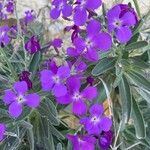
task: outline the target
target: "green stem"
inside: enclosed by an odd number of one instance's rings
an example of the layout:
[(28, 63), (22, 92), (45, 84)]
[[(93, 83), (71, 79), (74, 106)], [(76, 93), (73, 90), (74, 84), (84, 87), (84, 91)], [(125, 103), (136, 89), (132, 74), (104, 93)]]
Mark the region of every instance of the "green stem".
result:
[(2, 47), (1, 49), (0, 47), (0, 51), (4, 58), (10, 70), (12, 75), (15, 80), (18, 80), (18, 76), (17, 73), (16, 73), (14, 68), (7, 57), (6, 53), (5, 52)]
[(140, 7), (139, 9), (138, 1), (137, 0), (133, 0), (135, 7), (139, 17), (141, 18)]

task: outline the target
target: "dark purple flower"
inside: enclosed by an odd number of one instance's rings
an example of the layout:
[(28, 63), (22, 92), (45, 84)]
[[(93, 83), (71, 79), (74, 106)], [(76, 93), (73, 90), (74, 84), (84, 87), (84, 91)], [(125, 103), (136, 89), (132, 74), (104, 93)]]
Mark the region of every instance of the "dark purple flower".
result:
[(102, 133), (99, 138), (99, 145), (101, 149), (105, 150), (109, 148), (112, 143), (113, 135), (112, 131), (111, 130), (107, 132), (102, 132)]
[(65, 85), (66, 78), (67, 79), (70, 75), (70, 68), (67, 66), (62, 66), (58, 68), (57, 72), (52, 72), (52, 70), (46, 70), (46, 69), (42, 71), (41, 72), (41, 77), (40, 77), (42, 88), (44, 91), (48, 91), (52, 90), (52, 92), (56, 97), (60, 97), (65, 95), (67, 93), (67, 89)]
[(120, 4), (113, 7), (113, 8), (109, 10), (107, 14), (108, 24), (108, 28), (109, 32), (110, 32), (114, 31), (115, 33), (116, 38), (117, 38), (120, 43), (125, 43), (129, 41), (131, 39), (132, 35), (131, 27), (135, 25), (136, 25), (137, 21), (137, 17), (135, 11), (127, 5), (124, 5)]
[(90, 84), (92, 86), (94, 82), (94, 78), (90, 76), (88, 78), (87, 76), (87, 80), (86, 78), (88, 84)]
[(76, 6), (74, 12), (75, 10), (73, 18), (75, 25), (80, 26), (84, 25), (87, 19), (87, 10), (89, 10), (93, 11), (99, 7), (99, 5), (100, 7), (102, 3), (101, 0), (77, 0), (76, 4), (78, 5)]
[(5, 46), (9, 44), (11, 40), (9, 36), (8, 37), (8, 32), (10, 28), (6, 25), (4, 26), (0, 26), (0, 45), (3, 44)]
[(96, 87), (92, 87), (92, 86), (87, 87), (81, 91), (81, 87), (80, 80), (77, 76), (71, 76), (71, 77), (67, 79), (67, 82), (68, 92), (65, 96), (61, 97), (60, 97), (56, 99), (59, 104), (68, 104), (72, 103), (72, 112), (77, 115), (83, 115), (85, 114), (87, 110), (87, 106), (85, 101), (90, 100), (90, 101), (97, 97), (97, 91)]
[(31, 23), (35, 18), (35, 12), (32, 10), (29, 11), (29, 10), (25, 12), (25, 18), (24, 18), (26, 25), (29, 23)]
[(31, 74), (27, 71), (23, 71), (19, 76), (19, 80), (21, 81), (25, 81), (27, 83), (29, 91), (32, 87), (32, 82), (29, 77), (30, 75)]
[(38, 39), (36, 36), (32, 36), (25, 44), (25, 48), (29, 53), (33, 54), (39, 51), (41, 47)]
[(93, 104), (95, 105), (91, 106), (89, 112), (90, 112), (90, 116), (88, 117), (82, 118), (80, 121), (80, 123), (84, 125), (85, 129), (88, 133), (89, 134), (98, 135), (103, 131), (107, 132), (108, 131), (109, 131), (112, 125), (112, 120), (110, 118), (106, 117), (103, 115), (104, 109), (102, 105), (98, 104)]
[(62, 39), (56, 38), (58, 39), (54, 39), (51, 43), (51, 45), (55, 48), (60, 48), (63, 42)]
[(84, 39), (80, 37), (75, 38), (73, 43), (75, 47), (69, 47), (67, 50), (67, 54), (70, 56), (74, 57), (78, 57), (82, 55), (82, 56), (90, 61), (96, 61), (100, 58), (99, 57), (97, 50), (101, 50), (105, 52), (106, 51), (110, 49), (112, 45), (112, 39), (110, 35), (108, 33), (104, 32), (100, 32), (101, 28), (101, 23), (96, 20), (91, 20), (87, 26), (87, 35)]
[(35, 93), (29, 94), (28, 95), (26, 94), (28, 89), (27, 84), (25, 81), (20, 81), (16, 82), (13, 86), (13, 90), (11, 89), (5, 90), (5, 95), (3, 96), (3, 100), (5, 104), (9, 105), (9, 113), (11, 117), (16, 118), (20, 116), (22, 112), (23, 108), (23, 105), (26, 105), (32, 108), (35, 108), (39, 106), (40, 101), (40, 97), (39, 95)]
[(6, 11), (9, 13), (13, 13), (14, 11), (14, 2), (12, 1), (8, 1), (6, 5)]
[(69, 135), (68, 133), (67, 138), (71, 141), (73, 149), (74, 150), (95, 150), (96, 140), (94, 137), (87, 135), (82, 136), (76, 135)]
[(72, 6), (67, 3), (67, 0), (53, 0), (52, 5), (53, 8), (52, 9), (50, 12), (50, 15), (52, 19), (57, 19), (60, 15), (62, 12), (63, 17), (67, 17), (71, 16), (72, 12)]
[(5, 133), (6, 131), (6, 127), (4, 123), (0, 123), (0, 143), (4, 138)]

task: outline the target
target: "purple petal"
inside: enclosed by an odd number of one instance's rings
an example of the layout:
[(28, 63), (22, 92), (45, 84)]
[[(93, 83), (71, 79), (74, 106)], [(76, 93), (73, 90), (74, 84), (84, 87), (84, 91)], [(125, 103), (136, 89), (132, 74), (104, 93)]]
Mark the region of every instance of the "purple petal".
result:
[(5, 90), (5, 95), (3, 96), (3, 100), (5, 104), (9, 104), (14, 101), (16, 97), (15, 93), (11, 90), (9, 89), (10, 90)]
[(22, 105), (17, 103), (18, 102), (14, 102), (10, 104), (9, 109), (9, 113), (11, 117), (16, 118), (20, 116), (22, 112)]
[(99, 127), (104, 131), (109, 131), (112, 125), (112, 120), (110, 118), (106, 117), (104, 117), (103, 119), (102, 117)]
[(44, 91), (48, 91), (51, 90), (52, 87), (54, 83), (52, 79), (52, 77), (53, 73), (51, 71), (47, 70), (43, 70), (42, 72), (41, 70), (41, 77), (40, 77), (42, 88)]
[(87, 66), (87, 64), (81, 61), (80, 62), (76, 67), (76, 69), (79, 73), (79, 71), (83, 71), (86, 70)]
[(72, 112), (77, 115), (84, 115), (85, 114), (87, 110), (87, 106), (86, 105), (83, 101), (79, 100), (78, 101), (74, 101), (72, 105)]
[(67, 89), (65, 85), (61, 84), (55, 84), (52, 90), (53, 94), (57, 97), (61, 97), (66, 95), (67, 91)]
[(50, 11), (50, 15), (52, 19), (57, 19), (60, 15), (60, 10), (59, 10), (56, 8), (55, 8)]
[(25, 94), (27, 92), (28, 88), (27, 83), (24, 81), (20, 81), (16, 82), (13, 86), (15, 90), (18, 94)]
[(72, 100), (69, 94), (64, 95), (66, 96), (58, 97), (56, 99), (57, 103), (62, 104), (64, 105), (69, 104), (73, 101)]
[(119, 41), (121, 43), (126, 43), (131, 39), (132, 35), (132, 31), (127, 27), (122, 27), (119, 29), (117, 29), (116, 33), (116, 37)]
[(68, 48), (67, 49), (67, 54), (72, 57), (75, 57), (79, 55), (79, 54), (75, 48), (70, 47)]
[(65, 4), (62, 10), (62, 13), (64, 17), (68, 17), (71, 16), (72, 12), (72, 7), (71, 6), (67, 4), (66, 6)]
[(0, 123), (0, 142), (3, 140), (6, 129), (6, 125), (2, 123)]
[(98, 61), (99, 59), (99, 57), (98, 52), (94, 49), (88, 49), (87, 53), (85, 54), (85, 58), (91, 61)]
[(97, 115), (95, 116), (99, 116), (103, 114), (104, 110), (103, 106), (100, 104), (94, 104), (92, 107), (91, 106), (89, 111), (92, 116)]
[(35, 94), (30, 94), (26, 96), (26, 101), (25, 102), (29, 107), (34, 108), (38, 107), (40, 103), (40, 96), (38, 94), (34, 93)]
[(80, 144), (78, 140), (78, 136), (76, 135), (69, 135), (68, 133), (67, 137), (71, 142), (73, 146), (73, 150), (79, 150), (80, 148)]
[(99, 135), (101, 132), (101, 128), (97, 125), (100, 125), (96, 123), (96, 124), (92, 122), (91, 121), (89, 118), (89, 122), (88, 120), (85, 126), (86, 129), (89, 135), (90, 134)]
[(136, 20), (135, 15), (131, 12), (126, 12), (121, 19), (123, 20), (123, 24), (127, 26), (132, 26), (136, 24)]
[(121, 12), (121, 9), (118, 4), (117, 6), (115, 6), (111, 9), (108, 11), (107, 15), (108, 21), (113, 21), (115, 17), (116, 18), (119, 18), (119, 16)]
[(94, 10), (101, 6), (102, 2), (101, 0), (87, 0), (86, 5), (87, 8), (93, 10)]
[(80, 87), (80, 80), (77, 76), (73, 76), (67, 79), (67, 86), (70, 92), (73, 93), (75, 91), (79, 91)]
[(67, 66), (62, 66), (58, 69), (57, 74), (58, 76), (63, 79), (64, 78), (66, 78), (70, 76), (70, 68)]
[(73, 17), (73, 18), (75, 25), (79, 26), (83, 26), (86, 22), (87, 16), (86, 9), (84, 9), (76, 8), (75, 13)]
[(97, 90), (96, 87), (90, 87), (92, 86), (85, 88), (82, 93), (83, 97), (89, 100), (91, 100), (95, 98), (96, 98), (97, 94)]
[[(91, 35), (95, 35), (100, 32), (101, 28), (101, 25), (99, 21), (95, 20), (91, 20), (87, 26), (87, 32), (88, 36)], [(93, 31), (93, 29), (94, 29), (94, 30)]]
[(96, 42), (97, 47), (103, 51), (105, 51), (109, 50), (112, 46), (112, 39), (110, 35), (111, 34), (105, 33), (107, 32), (103, 32), (99, 34), (94, 38), (95, 44)]
[(85, 48), (86, 47), (85, 42), (82, 38), (75, 38), (73, 44), (74, 44), (76, 48), (78, 53), (81, 53)]

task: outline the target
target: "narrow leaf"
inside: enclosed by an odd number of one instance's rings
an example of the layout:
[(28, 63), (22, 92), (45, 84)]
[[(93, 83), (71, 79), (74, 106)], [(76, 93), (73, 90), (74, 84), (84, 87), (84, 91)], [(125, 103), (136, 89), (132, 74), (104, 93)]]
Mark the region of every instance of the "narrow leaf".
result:
[(127, 51), (129, 51), (142, 48), (147, 46), (149, 44), (145, 41), (137, 41), (139, 42), (132, 43), (126, 46), (125, 49)]
[(137, 103), (133, 97), (132, 99), (132, 103), (133, 101), (132, 106), (132, 117), (134, 121), (135, 130), (136, 132), (136, 136), (138, 139), (142, 139), (146, 137), (146, 132), (144, 120), (139, 108)]
[(128, 122), (130, 118), (131, 112), (132, 99), (130, 87), (128, 82), (125, 76), (123, 75), (121, 80), (119, 84), (119, 92), (122, 103), (122, 120), (125, 122), (123, 123), (127, 123)]
[(97, 65), (96, 65), (92, 71), (92, 73), (95, 77), (96, 76), (100, 75), (111, 69), (115, 67), (116, 59), (117, 58), (105, 58), (101, 60), (100, 61)]

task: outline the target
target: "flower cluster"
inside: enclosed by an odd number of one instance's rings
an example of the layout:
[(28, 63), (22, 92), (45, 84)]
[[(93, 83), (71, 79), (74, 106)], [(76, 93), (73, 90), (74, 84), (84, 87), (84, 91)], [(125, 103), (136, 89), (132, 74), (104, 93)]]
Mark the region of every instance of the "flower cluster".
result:
[[(89, 63), (98, 61), (103, 53), (111, 51), (113, 44), (125, 44), (132, 38), (132, 28), (138, 23), (138, 19), (134, 9), (127, 5), (121, 4), (115, 6), (106, 12), (106, 16), (102, 17), (106, 19), (106, 23), (101, 23), (96, 11), (102, 4), (102, 0), (76, 0), (76, 2), (64, 0), (53, 0), (50, 15), (52, 19), (58, 19), (61, 15), (65, 19), (73, 22), (73, 25), (65, 27), (65, 31), (70, 32), (73, 30), (71, 37), (72, 44), (66, 49), (65, 57), (67, 54), (67, 59), (60, 66), (55, 62), (54, 58), (50, 61), (48, 61), (48, 67), (40, 69), (40, 82), (42, 91), (49, 92), (55, 97), (57, 103), (61, 105), (67, 105), (71, 106), (72, 113), (80, 120), (80, 126), (84, 132), (73, 134), (75, 135), (68, 134), (67, 137), (71, 142), (74, 150), (94, 150), (97, 144), (102, 149), (108, 149), (112, 142), (113, 134), (111, 130), (112, 126), (112, 118), (105, 115), (105, 111), (102, 104), (97, 103), (93, 100), (97, 99), (98, 93), (94, 79), (91, 75), (87, 77), (86, 70)], [(3, 97), (3, 102), (9, 107), (8, 110), (10, 116), (15, 119), (21, 115), (24, 105), (28, 106), (32, 108), (37, 108), (40, 104), (40, 96), (36, 93), (31, 93), (27, 94), (32, 88), (32, 82), (30, 79), (30, 73), (27, 71), (23, 71), (19, 76), (19, 80), (14, 84), (12, 89), (5, 90), (5, 93)], [(33, 55), (41, 50), (42, 48), (39, 37), (36, 35), (32, 35), (25, 43), (24, 48), (29, 54)], [(0, 46), (2, 47), (7, 45), (10, 43), (11, 39), (8, 34), (10, 29), (7, 25), (0, 27)], [(58, 38), (50, 41), (47, 47), (51, 47), (55, 49), (57, 53), (57, 56), (60, 55), (59, 50), (62, 46), (63, 40)], [(35, 17), (32, 10), (25, 13), (24, 23), (27, 25), (33, 21)], [(6, 126), (2, 123), (0, 125), (0, 141), (3, 139), (6, 131)], [(12, 13), (14, 8), (12, 3), (10, 0), (7, 5), (7, 11)], [(0, 8), (4, 7), (0, 3)]]
[(0, 20), (7, 19), (8, 15), (15, 13), (14, 12), (15, 7), (14, 0), (6, 0), (5, 2), (1, 1), (3, 2), (0, 1)]

